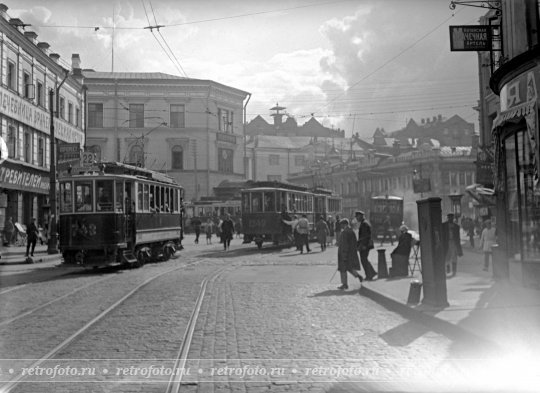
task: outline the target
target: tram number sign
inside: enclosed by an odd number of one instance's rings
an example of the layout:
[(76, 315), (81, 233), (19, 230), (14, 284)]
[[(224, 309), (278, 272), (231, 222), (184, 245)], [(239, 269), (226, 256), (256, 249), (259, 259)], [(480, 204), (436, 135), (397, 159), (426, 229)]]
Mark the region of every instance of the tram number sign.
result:
[(81, 166), (84, 167), (89, 167), (95, 164), (96, 156), (96, 154), (92, 152), (83, 152), (81, 159)]

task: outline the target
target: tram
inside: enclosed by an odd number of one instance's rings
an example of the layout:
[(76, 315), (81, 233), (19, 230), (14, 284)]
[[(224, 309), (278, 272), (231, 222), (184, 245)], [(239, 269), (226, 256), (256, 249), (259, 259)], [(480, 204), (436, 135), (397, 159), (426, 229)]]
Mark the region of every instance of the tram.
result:
[(263, 182), (250, 182), (249, 187), (241, 190), (242, 210), (242, 224), (245, 243), (254, 242), (260, 250), (264, 242), (271, 242), (275, 245), (282, 243), (291, 245), (293, 241), (291, 226), (283, 223), (283, 220), (291, 221), (294, 215), (298, 217), (305, 214), (309, 222), (310, 230), (310, 241), (315, 238), (314, 225), (319, 216), (326, 217), (328, 213), (339, 214), (341, 210), (341, 198), (334, 196), (330, 190), (318, 189), (311, 190), (302, 186), (279, 182), (261, 181)]
[(404, 198), (396, 196), (382, 195), (384, 196), (375, 196), (371, 198), (371, 206), (369, 220), (375, 233), (378, 236), (383, 236), (384, 230), (384, 222), (389, 216), (390, 220), (390, 230), (395, 232), (397, 237), (399, 227), (402, 226), (404, 214)]
[(59, 178), (59, 246), (65, 263), (77, 264), (86, 267), (95, 267), (122, 264), (127, 264), (137, 267), (154, 260), (167, 260), (181, 247), (182, 233), (182, 222), (184, 189), (170, 177), (162, 173), (117, 162), (103, 162), (92, 168), (66, 174)]
[(198, 218), (201, 222), (202, 231), (204, 232), (209, 218), (216, 227), (220, 219), (223, 219), (228, 213), (236, 224), (241, 218), (241, 203), (240, 199), (223, 200), (207, 199), (201, 199), (203, 200), (193, 202), (185, 203), (185, 219), (186, 217), (185, 228), (186, 232), (192, 230), (191, 221), (194, 218)]

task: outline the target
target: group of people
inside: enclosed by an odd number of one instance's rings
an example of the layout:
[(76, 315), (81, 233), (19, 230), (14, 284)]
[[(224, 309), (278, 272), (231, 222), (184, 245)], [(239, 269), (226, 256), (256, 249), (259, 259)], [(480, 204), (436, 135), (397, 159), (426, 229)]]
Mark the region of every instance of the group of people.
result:
[[(39, 230), (35, 218), (31, 218), (31, 219), (25, 230), (26, 236), (26, 257), (30, 256), (33, 257), (35, 249), (39, 236)], [(5, 223), (4, 228), (4, 245), (9, 246), (15, 241), (15, 237), (18, 231), (13, 221), (12, 217), (9, 217)]]
[[(204, 226), (204, 231), (206, 236), (206, 240), (207, 244), (212, 244), (212, 236), (215, 231), (217, 231), (217, 233), (220, 238), (220, 243), (222, 243), (224, 247), (224, 250), (228, 250), (230, 247), (230, 243), (233, 238), (233, 234), (235, 233), (235, 224), (231, 217), (231, 215), (227, 213), (223, 219), (220, 219), (217, 225), (208, 217), (207, 221)], [(201, 220), (198, 217), (194, 217), (191, 221), (195, 234), (195, 243), (198, 244), (201, 232), (202, 224)]]

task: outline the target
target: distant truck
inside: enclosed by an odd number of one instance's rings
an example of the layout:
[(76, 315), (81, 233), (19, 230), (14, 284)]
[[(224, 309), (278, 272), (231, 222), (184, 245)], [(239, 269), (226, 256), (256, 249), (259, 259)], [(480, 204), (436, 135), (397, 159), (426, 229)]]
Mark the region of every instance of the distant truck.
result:
[(374, 237), (382, 236), (384, 232), (384, 222), (388, 216), (390, 220), (390, 231), (396, 236), (398, 235), (400, 226), (402, 225), (404, 216), (404, 201), (402, 197), (383, 195), (385, 196), (376, 196), (371, 198), (371, 207), (369, 217), (369, 221), (371, 224)]

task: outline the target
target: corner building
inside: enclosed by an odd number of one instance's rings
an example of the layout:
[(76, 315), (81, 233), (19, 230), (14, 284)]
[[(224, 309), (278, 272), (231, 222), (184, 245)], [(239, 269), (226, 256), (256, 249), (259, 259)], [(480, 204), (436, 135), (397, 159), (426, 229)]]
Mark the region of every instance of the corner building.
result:
[[(7, 13), (8, 7), (0, 3), (0, 138), (2, 149), (0, 160), (0, 229), (4, 229), (4, 224), (9, 217), (23, 225), (28, 224), (31, 218), (35, 217), (40, 225), (48, 222), (49, 210), (50, 166), (50, 128), (51, 110), (58, 111), (58, 117), (54, 114), (55, 139), (57, 143), (66, 142), (84, 144), (83, 122), (84, 112), (84, 97), (82, 84), (72, 72), (62, 84), (68, 70), (60, 64), (60, 56), (50, 51), (50, 45), (45, 42), (38, 42), (36, 32), (23, 30), (24, 22), (17, 18), (8, 18)], [(52, 109), (49, 105), (49, 90), (56, 92)], [(56, 109), (56, 101), (60, 105)]]
[(490, 80), (491, 90), (500, 97), (500, 106), (498, 114), (493, 123), (492, 133), (495, 161), (494, 185), (496, 193), (498, 238), (500, 246), (504, 249), (510, 266), (511, 277), (518, 275), (526, 286), (540, 287), (540, 153), (539, 116), (538, 112), (540, 79), (540, 0), (501, 0), (501, 13), (498, 19), (502, 32), (502, 55)]
[(98, 159), (130, 163), (166, 173), (176, 179), (185, 189), (185, 200), (198, 200), (203, 196), (212, 196), (214, 187), (225, 180), (236, 181), (244, 179), (244, 131), (243, 124), (244, 102), (250, 93), (208, 80), (191, 79), (162, 73), (112, 72), (98, 72), (84, 69), (84, 81), (87, 88), (88, 120), (86, 151), (93, 151)]

